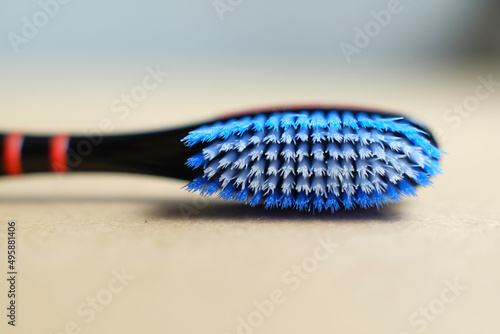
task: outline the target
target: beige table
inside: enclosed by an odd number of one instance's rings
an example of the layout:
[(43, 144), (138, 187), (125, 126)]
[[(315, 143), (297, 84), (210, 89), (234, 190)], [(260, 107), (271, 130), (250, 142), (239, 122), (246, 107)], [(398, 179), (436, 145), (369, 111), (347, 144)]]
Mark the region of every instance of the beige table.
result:
[[(167, 80), (124, 120), (118, 120), (108, 107), (113, 100), (139, 83), (146, 72), (141, 67), (128, 71), (120, 67), (110, 74), (89, 70), (61, 69), (60, 73), (13, 73), (2, 83), (2, 119), (4, 131), (19, 128), (40, 132), (67, 129), (78, 132), (94, 128), (103, 117), (115, 117), (117, 131), (137, 130), (186, 123), (215, 115), (219, 112), (271, 104), (303, 102), (358, 104), (404, 111), (424, 120), (434, 130), (441, 128), (443, 149), (449, 153), (443, 160), (444, 175), (434, 180), (434, 188), (420, 189), (418, 197), (382, 209), (331, 214), (317, 214), (273, 211), (207, 200), (181, 190), (182, 182), (143, 176), (113, 175), (35, 175), (23, 178), (3, 178), (0, 183), (0, 261), (2, 274), (6, 272), (6, 224), (9, 219), (17, 221), (18, 249), (18, 326), (14, 329), (6, 326), (6, 280), (0, 280), (1, 333), (386, 333), (498, 333), (500, 329), (500, 205), (499, 196), (500, 92), (495, 91), (455, 129), (442, 118), (447, 109), (473, 95), (478, 84), (477, 76), (500, 75), (489, 67), (465, 68), (461, 66), (352, 72), (348, 69), (318, 68), (287, 73), (288, 63), (256, 74), (253, 68), (222, 71), (198, 68), (189, 73), (172, 72)], [(49, 78), (46, 85), (40, 77)]]

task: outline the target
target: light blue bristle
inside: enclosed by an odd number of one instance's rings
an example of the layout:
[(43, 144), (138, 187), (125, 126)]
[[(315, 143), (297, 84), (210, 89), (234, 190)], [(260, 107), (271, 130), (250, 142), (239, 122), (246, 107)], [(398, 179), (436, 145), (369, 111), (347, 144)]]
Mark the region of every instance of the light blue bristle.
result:
[(344, 127), (348, 127), (354, 129), (354, 130), (358, 130), (359, 128), (356, 118), (354, 117), (352, 113), (348, 112), (344, 112), (342, 115), (342, 122)]
[(316, 111), (312, 113), (310, 121), (310, 126), (314, 129), (322, 129), (326, 128), (328, 124), (326, 119), (324, 113), (320, 111)]
[(310, 116), (308, 112), (306, 111), (302, 111), (297, 117), (295, 128), (298, 129), (309, 129), (310, 127)]
[(336, 111), (329, 111), (327, 115), (328, 128), (331, 129), (336, 130), (340, 130), (342, 127), (342, 121), (339, 115)]
[(281, 128), (282, 128), (286, 131), (294, 126), (296, 117), (296, 114), (290, 113), (282, 115), (281, 122)]
[(265, 128), (265, 124), (267, 120), (267, 117), (264, 115), (258, 115), (260, 116), (255, 117), (253, 121), (253, 130), (257, 132), (263, 131)]
[(370, 118), (367, 114), (363, 113), (359, 113), (357, 116), (357, 120), (359, 125), (364, 128), (376, 128), (376, 124), (375, 121)]
[(442, 153), (429, 139), (429, 134), (401, 117), (386, 116), (380, 113), (328, 110), (303, 110), (298, 112), (276, 112), (272, 114), (262, 114), (248, 115), (200, 128), (191, 132), (182, 141), (187, 146), (204, 145), (197, 154), (188, 159), (186, 165), (194, 169), (203, 167), (203, 172), (186, 187), (189, 191), (200, 192), (204, 197), (218, 193), (221, 199), (247, 203), (253, 206), (263, 203), (268, 208), (292, 209), (319, 212), (326, 210), (334, 212), (342, 208), (348, 209), (378, 207), (418, 194), (415, 186), (432, 186), (430, 178), (441, 173), (440, 157)]
[(271, 130), (275, 130), (276, 131), (280, 129), (281, 114), (274, 114), (270, 117), (269, 117), (265, 124), (266, 128)]

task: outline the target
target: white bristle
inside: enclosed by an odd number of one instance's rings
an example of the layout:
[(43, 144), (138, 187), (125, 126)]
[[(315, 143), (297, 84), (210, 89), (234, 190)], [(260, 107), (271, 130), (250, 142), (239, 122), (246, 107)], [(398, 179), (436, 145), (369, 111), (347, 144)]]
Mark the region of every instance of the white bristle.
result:
[(312, 191), (318, 196), (324, 196), (326, 188), (324, 179), (321, 177), (315, 177), (312, 182)]
[(258, 176), (265, 175), (265, 170), (266, 164), (265, 160), (261, 160), (257, 162), (251, 167), (249, 174), (249, 176)]
[(292, 144), (286, 144), (283, 149), (281, 153), (281, 155), (285, 161), (295, 160), (295, 154), (296, 154), (295, 150), (295, 146)]
[(291, 161), (287, 161), (289, 162), (284, 162), (279, 172), (281, 176), (283, 176), (285, 179), (288, 175), (292, 174), (295, 174), (295, 162)]
[(258, 132), (254, 134), (253, 135), (250, 139), (250, 144), (257, 145), (262, 144), (260, 143), (264, 141), (263, 140), (265, 133), (263, 132)]
[(309, 130), (307, 129), (300, 129), (295, 136), (295, 139), (299, 141), (305, 142), (309, 141)]
[(277, 159), (278, 157), (279, 152), (281, 149), (279, 144), (273, 144), (269, 146), (268, 149), (265, 154), (267, 160), (268, 160), (272, 161)]
[(370, 172), (369, 169), (370, 166), (368, 161), (366, 160), (360, 159), (358, 160), (357, 160), (355, 164), (358, 175), (362, 177), (367, 177)]
[(222, 187), (224, 188), (235, 178), (236, 170), (232, 169), (229, 169), (222, 173), (220, 178), (219, 179), (220, 182), (222, 182)]
[(284, 131), (281, 137), (280, 142), (282, 143), (291, 144), (293, 141), (294, 143), (295, 130), (292, 128), (287, 129), (289, 130)]
[(296, 154), (296, 158), (299, 162), (303, 160), (305, 157), (309, 157), (309, 148), (308, 143), (300, 143), (298, 146)]
[(269, 176), (264, 183), (263, 190), (266, 190), (266, 193), (270, 193), (269, 192), (273, 193), (277, 188), (280, 178), (279, 176)]
[(295, 177), (291, 175), (289, 175), (283, 179), (282, 186), (282, 192), (286, 195), (287, 195), (291, 194), (294, 189), (295, 185)]
[(314, 143), (312, 146), (312, 150), (311, 152), (314, 157), (314, 160), (324, 161), (324, 152), (323, 145), (320, 143)]
[(218, 168), (221, 169), (225, 169), (229, 166), (234, 163), (238, 156), (237, 152), (233, 151), (229, 151), (219, 162), (219, 164)]
[(264, 176), (260, 175), (262, 176), (255, 177), (250, 181), (249, 188), (255, 192), (256, 192), (263, 189), (265, 180), (266, 180)]
[(305, 177), (301, 175), (299, 175), (296, 187), (298, 192), (304, 192), (307, 194), (309, 194), (311, 190), (310, 185), (310, 179), (309, 177)]
[(315, 177), (320, 177), (325, 175), (327, 170), (326, 166), (324, 162), (319, 160), (314, 160), (312, 164), (312, 171)]
[(251, 149), (250, 152), (249, 156), (250, 156), (252, 161), (259, 160), (261, 159), (263, 155), (266, 148), (267, 147), (263, 144), (259, 144)]
[(338, 144), (333, 142), (327, 144), (327, 151), (330, 156), (336, 160), (337, 160), (340, 158), (342, 158), (341, 150)]
[(311, 176), (312, 175), (310, 166), (310, 162), (307, 160), (305, 159), (299, 162), (298, 161), (297, 173), (301, 175), (306, 178)]
[(275, 160), (275, 161), (270, 162), (269, 167), (268, 167), (266, 175), (278, 175), (278, 173), (281, 167), (280, 168), (281, 164), (280, 161)]

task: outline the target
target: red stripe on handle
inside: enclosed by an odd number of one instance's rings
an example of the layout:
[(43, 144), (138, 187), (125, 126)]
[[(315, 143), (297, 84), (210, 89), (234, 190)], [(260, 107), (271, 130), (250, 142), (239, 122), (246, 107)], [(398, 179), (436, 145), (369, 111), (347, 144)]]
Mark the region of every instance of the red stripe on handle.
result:
[(17, 175), (22, 174), (22, 148), (24, 140), (24, 135), (17, 133), (13, 133), (15, 134), (10, 134), (5, 137), (3, 151), (4, 169), (7, 175)]
[(49, 152), (49, 156), (50, 164), (52, 171), (58, 173), (64, 173), (68, 171), (67, 160), (67, 153), (69, 142), (70, 137), (67, 135), (57, 135), (52, 138), (50, 142)]

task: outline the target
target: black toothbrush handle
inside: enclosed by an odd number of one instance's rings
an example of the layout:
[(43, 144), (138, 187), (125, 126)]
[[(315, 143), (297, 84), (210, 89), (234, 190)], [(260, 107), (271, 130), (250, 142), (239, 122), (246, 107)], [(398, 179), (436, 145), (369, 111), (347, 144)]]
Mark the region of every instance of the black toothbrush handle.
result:
[(72, 135), (38, 136), (25, 135), (17, 133), (0, 135), (0, 150), (1, 156), (0, 175), (17, 175), (29, 173), (52, 172), (60, 173), (67, 172), (117, 172), (146, 174), (190, 180), (197, 176), (196, 172), (184, 165), (190, 156), (196, 153), (195, 149), (185, 147), (181, 141), (194, 127), (138, 134), (118, 135), (70, 136)]

